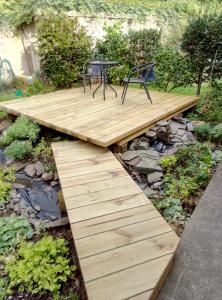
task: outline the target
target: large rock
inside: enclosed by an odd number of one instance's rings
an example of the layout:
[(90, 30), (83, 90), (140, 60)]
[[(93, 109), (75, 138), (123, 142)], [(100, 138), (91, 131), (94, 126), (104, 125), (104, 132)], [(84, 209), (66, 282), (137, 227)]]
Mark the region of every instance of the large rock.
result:
[(44, 172), (44, 166), (41, 161), (37, 161), (35, 165), (36, 170), (36, 174), (37, 176), (41, 176)]
[(45, 181), (49, 181), (53, 180), (54, 176), (53, 173), (48, 172), (44, 172), (46, 173), (43, 173), (41, 178)]
[(152, 185), (157, 182), (161, 181), (161, 180), (163, 177), (163, 173), (161, 172), (155, 172), (151, 173), (147, 175), (147, 179), (149, 184)]
[(121, 155), (121, 159), (127, 164), (131, 166), (136, 171), (140, 173), (148, 174), (156, 171), (158, 172), (162, 171), (162, 170), (158, 163), (159, 155), (159, 153), (153, 149), (148, 149), (150, 150), (142, 150), (128, 151), (124, 153)]
[(36, 173), (36, 169), (35, 164), (30, 164), (26, 166), (24, 170), (27, 175), (31, 177), (34, 177)]

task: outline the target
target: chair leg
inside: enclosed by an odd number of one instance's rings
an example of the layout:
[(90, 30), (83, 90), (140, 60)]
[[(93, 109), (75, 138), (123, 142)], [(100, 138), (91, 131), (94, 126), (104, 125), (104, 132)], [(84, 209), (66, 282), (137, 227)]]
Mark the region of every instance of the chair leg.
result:
[(152, 100), (150, 96), (150, 94), (146, 85), (147, 84), (144, 84), (144, 88), (148, 98), (150, 101), (152, 105)]
[(123, 89), (121, 97), (122, 100), (123, 98), (123, 96), (125, 91), (126, 83), (123, 84)]
[(122, 100), (122, 104), (124, 104), (125, 99), (128, 87), (128, 83), (127, 81), (124, 93)]

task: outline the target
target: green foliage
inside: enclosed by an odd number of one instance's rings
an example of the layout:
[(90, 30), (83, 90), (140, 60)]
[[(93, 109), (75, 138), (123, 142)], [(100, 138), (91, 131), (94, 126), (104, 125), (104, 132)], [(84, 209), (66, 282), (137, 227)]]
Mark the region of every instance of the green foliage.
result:
[(168, 222), (173, 223), (171, 222), (178, 223), (183, 223), (185, 220), (185, 214), (180, 200), (175, 198), (166, 198), (166, 199), (158, 201), (159, 202), (154, 203), (156, 208), (161, 212), (163, 216)]
[(44, 163), (48, 163), (52, 160), (52, 156), (53, 156), (52, 150), (49, 144), (42, 138), (41, 140), (34, 149), (33, 152), (33, 157), (35, 161), (40, 160)]
[(70, 87), (78, 83), (82, 78), (82, 71), (84, 63), (91, 55), (91, 40), (87, 35), (85, 29), (78, 24), (77, 19), (69, 18), (63, 15), (56, 16), (51, 14), (47, 17), (43, 18), (37, 27), (37, 33), (39, 44), (39, 52), (41, 60), (41, 64), (46, 78), (51, 81), (54, 86), (59, 88)]
[(55, 88), (52, 86), (50, 86), (45, 83), (41, 80), (39, 79), (35, 79), (33, 83), (26, 88), (26, 92), (25, 95), (28, 96), (43, 94), (55, 91)]
[(59, 293), (62, 283), (66, 282), (73, 274), (75, 267), (70, 266), (70, 260), (68, 257), (68, 248), (64, 239), (54, 239), (50, 236), (46, 236), (34, 244), (30, 242), (24, 242), (18, 250), (17, 257), (11, 260), (6, 263), (6, 271), (8, 272), (9, 280), (9, 290), (17, 289), (22, 292), (27, 291), (33, 294), (45, 295), (51, 293), (55, 299), (59, 299)]
[(161, 33), (154, 29), (142, 29), (144, 30), (133, 31), (131, 30), (128, 35), (129, 44), (128, 49), (129, 47), (129, 61), (131, 66), (139, 65), (144, 63), (151, 62), (155, 59), (154, 58), (159, 51), (160, 45)]
[[(200, 189), (204, 188), (210, 179), (214, 162), (210, 152), (207, 147), (199, 143), (192, 143), (192, 144), (181, 147), (175, 155), (177, 161), (175, 166), (171, 168), (165, 168), (164, 170), (166, 174), (165, 179), (164, 188), (165, 194), (169, 197), (180, 199), (186, 204), (190, 196), (195, 196), (199, 194)], [(190, 206), (195, 205), (195, 203), (189, 203)], [(163, 158), (166, 159), (166, 157)]]
[(171, 91), (176, 88), (182, 86), (186, 87), (192, 84), (194, 80), (194, 78), (191, 71), (192, 67), (187, 58), (180, 52), (168, 47), (161, 47), (158, 51), (155, 57), (156, 64), (155, 69), (155, 81), (152, 83), (157, 87), (162, 89), (165, 91)]
[(208, 124), (205, 124), (197, 126), (194, 127), (194, 131), (200, 141), (209, 140), (210, 140), (211, 135), (211, 131), (212, 129), (210, 125)]
[(12, 183), (15, 179), (15, 172), (14, 170), (10, 168), (11, 169), (1, 169), (0, 167), (0, 205), (3, 204), (7, 203), (9, 198), (12, 187)]
[(20, 140), (29, 139), (29, 140), (35, 142), (38, 137), (38, 135), (40, 131), (40, 127), (36, 124), (32, 122), (25, 117), (22, 116), (17, 118), (14, 124), (11, 125), (4, 136), (0, 138), (0, 144), (3, 145), (8, 145), (14, 141), (16, 140)]
[(202, 120), (214, 122), (221, 122), (222, 118), (222, 83), (220, 82), (214, 82), (213, 86), (207, 94), (201, 97), (197, 107), (195, 117)]
[(219, 124), (217, 125), (213, 128), (211, 132), (211, 136), (212, 140), (220, 142), (222, 142), (222, 124)]
[(104, 39), (97, 41), (96, 48), (96, 56), (101, 57), (112, 60), (117, 60), (121, 65), (112, 69), (110, 73), (110, 78), (113, 82), (117, 81), (121, 83), (122, 79), (126, 76), (130, 68), (134, 67), (133, 66), (152, 61), (159, 47), (161, 34), (157, 30), (151, 29), (147, 30), (147, 29), (136, 31), (130, 31), (129, 34), (124, 34), (122, 33), (120, 24), (116, 23), (114, 26), (105, 28), (106, 32)]
[(8, 115), (6, 111), (0, 111), (0, 120), (2, 120), (6, 119)]
[(221, 49), (222, 39), (222, 16), (209, 16), (205, 15), (193, 20), (188, 26), (183, 36), (181, 47), (182, 49), (187, 55), (193, 67), (193, 71), (195, 76), (195, 80), (198, 84), (198, 88), (197, 93), (199, 96), (202, 82), (209, 80), (211, 72), (213, 62), (215, 58), (215, 54), (217, 53), (216, 60), (216, 64), (214, 70), (212, 74), (212, 79), (219, 79), (222, 75), (222, 69), (221, 65), (222, 55)]
[(172, 156), (165, 156), (160, 159), (160, 164), (163, 169), (167, 172), (171, 171), (172, 170), (173, 170), (177, 163), (177, 157), (174, 155), (170, 155)]
[(32, 228), (27, 220), (21, 217), (9, 216), (11, 217), (1, 217), (0, 220), (0, 253), (2, 253), (13, 249), (17, 247), (20, 242), (25, 239), (29, 239), (33, 237), (33, 232)]
[(15, 141), (10, 144), (5, 150), (5, 155), (8, 157), (15, 159), (22, 159), (26, 157), (27, 155), (31, 155), (33, 149), (31, 143), (27, 142), (23, 142), (15, 140)]

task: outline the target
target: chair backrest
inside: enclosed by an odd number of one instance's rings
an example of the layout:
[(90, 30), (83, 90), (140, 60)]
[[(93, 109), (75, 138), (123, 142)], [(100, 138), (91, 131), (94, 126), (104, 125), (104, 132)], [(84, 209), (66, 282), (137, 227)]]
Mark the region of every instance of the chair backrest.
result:
[(148, 64), (145, 66), (144, 67), (142, 70), (141, 75), (142, 79), (146, 82), (147, 81), (151, 81), (155, 80), (154, 68), (154, 64), (153, 63), (149, 63), (151, 64)]

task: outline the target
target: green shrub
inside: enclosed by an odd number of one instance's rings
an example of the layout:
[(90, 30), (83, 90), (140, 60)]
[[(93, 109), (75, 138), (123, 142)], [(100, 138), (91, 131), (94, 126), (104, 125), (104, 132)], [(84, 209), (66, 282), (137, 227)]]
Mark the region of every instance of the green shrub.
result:
[(152, 82), (152, 85), (165, 91), (171, 91), (176, 88), (181, 86), (185, 87), (191, 85), (193, 82), (193, 76), (191, 72), (191, 66), (187, 58), (183, 54), (176, 50), (172, 49), (168, 47), (160, 47), (155, 57), (156, 66), (155, 64), (155, 81)]
[(211, 129), (212, 130), (210, 125), (208, 124), (205, 124), (197, 126), (194, 127), (194, 131), (200, 141), (209, 140), (210, 140), (211, 133)]
[(163, 169), (167, 172), (171, 170), (176, 166), (177, 162), (177, 157), (174, 155), (170, 155), (172, 156), (165, 156), (160, 159), (160, 164)]
[[(206, 15), (199, 16), (198, 18), (193, 18), (190, 23), (187, 27), (184, 33), (182, 40), (181, 48), (186, 54), (191, 63), (194, 76), (194, 83), (198, 83), (197, 94), (200, 95), (201, 86), (204, 81), (208, 81), (211, 75), (213, 80), (221, 78), (222, 74), (222, 66), (220, 62), (222, 59), (221, 45), (222, 41), (222, 15), (216, 16), (215, 14), (210, 16)], [(212, 63), (215, 57), (217, 51), (216, 65), (212, 74)]]
[(6, 119), (8, 115), (6, 111), (0, 111), (0, 120), (2, 120)]
[(165, 219), (169, 222), (181, 222), (185, 220), (185, 214), (180, 200), (175, 198), (166, 198), (168, 199), (161, 200), (155, 203), (154, 203), (156, 208), (161, 212)]
[(21, 217), (9, 216), (11, 217), (1, 217), (0, 220), (0, 253), (2, 253), (8, 251), (17, 247), (20, 242), (24, 239), (29, 239), (33, 236), (33, 232), (32, 228), (29, 223), (28, 220)]
[(40, 127), (36, 124), (27, 119), (27, 118), (23, 116), (17, 118), (14, 124), (11, 125), (8, 129), (5, 135), (1, 138), (0, 139), (0, 144), (3, 145), (8, 145), (14, 141), (17, 140), (21, 140), (28, 139), (33, 142), (37, 140), (39, 132), (40, 132)]
[(220, 142), (222, 142), (222, 124), (219, 124), (214, 127), (213, 128), (211, 132), (211, 136), (212, 140)]
[(70, 87), (78, 83), (82, 80), (82, 71), (84, 63), (91, 55), (91, 39), (88, 37), (84, 28), (78, 25), (77, 19), (70, 18), (61, 14), (56, 15), (51, 15), (41, 19), (37, 27), (37, 33), (39, 44), (39, 52), (41, 60), (41, 64), (46, 78), (51, 81), (54, 86), (59, 88)]
[(33, 150), (33, 157), (35, 161), (40, 160), (44, 163), (46, 164), (50, 162), (51, 162), (53, 155), (52, 150), (49, 144), (42, 138), (41, 140)]
[(131, 66), (139, 65), (143, 63), (152, 62), (156, 56), (156, 55), (159, 51), (160, 45), (161, 33), (155, 29), (144, 29), (136, 31), (131, 30), (128, 35), (129, 44), (128, 49), (129, 47), (129, 62)]
[(27, 87), (26, 90), (25, 95), (28, 96), (43, 94), (55, 91), (55, 88), (52, 86), (48, 85), (41, 80), (39, 79), (35, 79), (32, 84)]
[(26, 157), (28, 155), (32, 153), (32, 148), (33, 150), (31, 143), (27, 142), (24, 142), (18, 141), (17, 140), (13, 142), (5, 149), (5, 155), (8, 157), (15, 159), (22, 159)]
[(72, 275), (76, 268), (70, 266), (70, 260), (68, 257), (69, 250), (64, 239), (54, 239), (50, 236), (45, 236), (36, 243), (26, 242), (23, 243), (18, 250), (17, 257), (11, 260), (6, 263), (6, 271), (8, 272), (9, 282), (9, 290), (15, 289), (22, 292), (27, 291), (33, 294), (45, 295), (51, 293), (55, 299), (59, 299), (59, 293), (62, 283), (66, 282)]
[(0, 167), (0, 205), (3, 204), (7, 203), (10, 195), (10, 193), (12, 189), (12, 183), (15, 179), (15, 171), (12, 169), (1, 169)]

